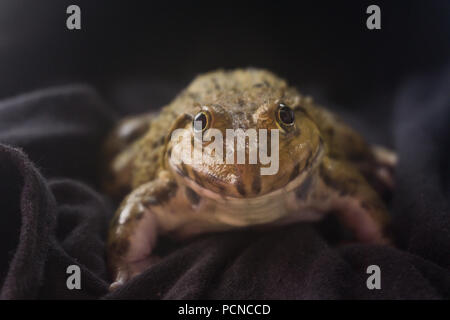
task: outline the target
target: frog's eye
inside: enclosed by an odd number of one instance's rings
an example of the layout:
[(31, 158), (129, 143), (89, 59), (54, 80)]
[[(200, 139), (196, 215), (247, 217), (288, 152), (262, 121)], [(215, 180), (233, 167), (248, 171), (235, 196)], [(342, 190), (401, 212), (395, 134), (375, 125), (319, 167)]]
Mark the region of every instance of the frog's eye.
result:
[(210, 117), (209, 113), (205, 111), (200, 111), (202, 112), (197, 113), (193, 120), (193, 127), (195, 132), (201, 132), (205, 131), (208, 127), (210, 122)]
[(295, 119), (295, 115), (292, 109), (283, 103), (278, 104), (277, 115), (277, 119), (279, 123), (285, 126), (293, 126), (294, 124)]

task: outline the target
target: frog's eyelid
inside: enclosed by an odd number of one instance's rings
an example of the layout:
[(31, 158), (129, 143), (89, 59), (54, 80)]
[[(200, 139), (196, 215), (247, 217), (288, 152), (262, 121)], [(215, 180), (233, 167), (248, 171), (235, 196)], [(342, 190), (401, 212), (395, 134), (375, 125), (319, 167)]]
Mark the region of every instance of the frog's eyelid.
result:
[(298, 105), (292, 109), (296, 112), (297, 111), (301, 112), (307, 117), (312, 120), (313, 119), (308, 112), (307, 112), (305, 108), (299, 105)]
[[(300, 105), (296, 105), (295, 107), (292, 107), (292, 110), (295, 112), (301, 112), (308, 118), (312, 120), (311, 116), (309, 114), (306, 110), (305, 108)], [(286, 129), (278, 124), (278, 121), (277, 124), (285, 133), (289, 133)], [(296, 130), (299, 130), (299, 128), (296, 128)], [(291, 134), (293, 132), (292, 130)]]
[(304, 113), (307, 114), (306, 110), (300, 105), (298, 105), (292, 109), (295, 111), (299, 111)]

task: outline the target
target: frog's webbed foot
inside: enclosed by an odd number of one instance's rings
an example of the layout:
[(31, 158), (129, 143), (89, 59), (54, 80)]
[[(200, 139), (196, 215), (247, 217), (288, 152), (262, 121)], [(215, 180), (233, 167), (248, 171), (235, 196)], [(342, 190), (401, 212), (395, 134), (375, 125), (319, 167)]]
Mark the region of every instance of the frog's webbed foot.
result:
[(111, 289), (116, 288), (130, 279), (139, 274), (153, 264), (159, 259), (152, 254), (156, 244), (158, 233), (158, 221), (156, 210), (160, 210), (163, 203), (168, 201), (173, 197), (176, 186), (170, 179), (164, 178), (159, 178), (156, 180), (145, 184), (136, 189), (123, 201), (111, 223), (108, 241), (108, 263), (112, 273), (113, 279)]
[(357, 240), (364, 242), (371, 243), (386, 244), (390, 242), (388, 237), (386, 236), (387, 228), (390, 218), (389, 214), (383, 202), (378, 195), (367, 182), (360, 172), (351, 164), (344, 162), (325, 158), (320, 169), (320, 173), (321, 179), (325, 186), (334, 194), (329, 202), (329, 209), (336, 212), (345, 226), (352, 230)]

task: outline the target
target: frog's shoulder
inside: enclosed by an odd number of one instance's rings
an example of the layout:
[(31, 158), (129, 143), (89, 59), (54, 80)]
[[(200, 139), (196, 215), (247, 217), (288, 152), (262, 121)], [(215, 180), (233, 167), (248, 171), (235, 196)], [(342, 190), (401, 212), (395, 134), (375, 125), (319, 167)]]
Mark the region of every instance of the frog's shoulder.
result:
[(350, 126), (342, 120), (340, 116), (324, 107), (314, 102), (310, 96), (303, 99), (302, 107), (314, 121), (320, 130), (322, 138), (325, 143), (328, 156), (337, 159), (343, 159), (353, 161), (358, 161), (369, 158), (371, 157), (370, 148), (364, 137), (357, 132)]

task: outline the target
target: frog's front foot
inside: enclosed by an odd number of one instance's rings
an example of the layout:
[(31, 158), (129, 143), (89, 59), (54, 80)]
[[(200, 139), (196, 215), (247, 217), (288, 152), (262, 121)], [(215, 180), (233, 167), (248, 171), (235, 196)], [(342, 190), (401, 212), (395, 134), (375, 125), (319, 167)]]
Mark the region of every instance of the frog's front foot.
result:
[(155, 255), (150, 256), (145, 258), (137, 261), (127, 262), (122, 262), (117, 264), (115, 272), (114, 271), (115, 276), (112, 282), (109, 287), (110, 292), (116, 289), (134, 277), (140, 274), (151, 266), (155, 264), (161, 260), (161, 258)]
[(108, 262), (112, 275), (113, 282), (110, 287), (112, 290), (123, 284), (135, 276), (141, 273), (159, 260), (153, 253), (157, 241), (159, 230), (159, 225), (156, 210), (162, 210), (162, 205), (170, 202), (169, 199), (175, 195), (176, 185), (164, 176), (162, 178), (143, 184), (126, 197), (118, 209), (111, 223), (108, 240)]

